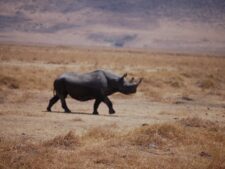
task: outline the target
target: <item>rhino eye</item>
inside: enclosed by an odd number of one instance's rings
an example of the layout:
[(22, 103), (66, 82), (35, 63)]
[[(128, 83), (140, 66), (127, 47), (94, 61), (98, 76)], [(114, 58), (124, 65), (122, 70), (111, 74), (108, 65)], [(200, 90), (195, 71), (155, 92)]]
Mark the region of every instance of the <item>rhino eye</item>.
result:
[(124, 79), (122, 78), (120, 78), (118, 82), (120, 82), (118, 83), (123, 85), (124, 83)]

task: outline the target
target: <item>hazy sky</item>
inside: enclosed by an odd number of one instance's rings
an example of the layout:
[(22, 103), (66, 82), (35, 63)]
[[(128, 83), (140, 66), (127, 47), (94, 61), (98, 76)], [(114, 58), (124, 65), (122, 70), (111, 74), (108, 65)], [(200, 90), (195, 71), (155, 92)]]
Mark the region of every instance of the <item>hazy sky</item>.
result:
[(172, 51), (199, 52), (209, 53), (213, 52), (225, 54), (225, 0), (129, 0), (115, 0), (111, 1), (103, 0), (22, 0), (0, 0), (0, 42), (36, 43), (47, 44), (69, 45), (90, 46), (124, 47), (133, 48), (143, 48)]

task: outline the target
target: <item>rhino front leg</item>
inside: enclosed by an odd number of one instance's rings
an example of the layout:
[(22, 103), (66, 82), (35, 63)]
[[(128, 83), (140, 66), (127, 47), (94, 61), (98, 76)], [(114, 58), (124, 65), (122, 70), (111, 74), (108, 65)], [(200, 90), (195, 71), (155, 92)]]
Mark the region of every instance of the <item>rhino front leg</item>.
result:
[(98, 115), (99, 114), (97, 110), (101, 102), (101, 99), (96, 99), (94, 104), (94, 108), (93, 113), (94, 115)]
[(110, 114), (114, 114), (115, 112), (114, 108), (113, 110), (113, 105), (109, 98), (107, 97), (105, 97), (103, 101), (108, 107), (109, 108), (109, 112)]

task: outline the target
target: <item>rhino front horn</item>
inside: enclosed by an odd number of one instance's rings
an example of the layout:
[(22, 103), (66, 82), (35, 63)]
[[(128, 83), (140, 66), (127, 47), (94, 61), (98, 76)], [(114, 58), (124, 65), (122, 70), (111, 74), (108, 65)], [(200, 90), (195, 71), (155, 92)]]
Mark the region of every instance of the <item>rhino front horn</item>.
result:
[(137, 82), (137, 86), (138, 85), (142, 82), (143, 78), (139, 78), (141, 79)]

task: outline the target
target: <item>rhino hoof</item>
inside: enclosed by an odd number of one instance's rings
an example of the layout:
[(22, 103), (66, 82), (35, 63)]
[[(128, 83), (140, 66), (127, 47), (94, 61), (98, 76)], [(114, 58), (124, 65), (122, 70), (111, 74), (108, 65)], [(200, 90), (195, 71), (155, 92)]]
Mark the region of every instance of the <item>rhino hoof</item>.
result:
[(99, 115), (99, 113), (97, 112), (93, 112), (93, 115)]
[(51, 109), (49, 108), (47, 108), (47, 112), (51, 112)]
[(69, 110), (65, 110), (65, 113), (71, 113), (71, 111)]
[(113, 109), (108, 112), (111, 114), (115, 114), (115, 109), (114, 111)]

